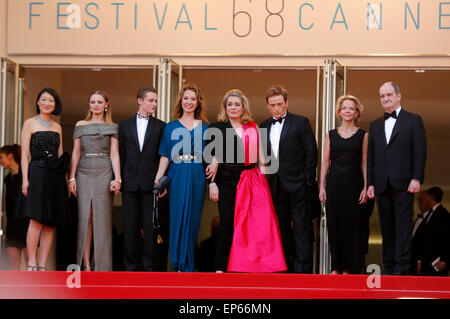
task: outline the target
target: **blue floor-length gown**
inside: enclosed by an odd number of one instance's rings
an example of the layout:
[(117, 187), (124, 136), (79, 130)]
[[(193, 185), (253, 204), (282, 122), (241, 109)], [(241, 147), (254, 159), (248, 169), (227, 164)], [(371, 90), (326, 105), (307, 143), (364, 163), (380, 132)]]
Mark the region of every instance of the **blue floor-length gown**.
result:
[[(180, 121), (176, 120), (167, 124), (160, 144), (159, 155), (169, 158), (169, 163), (168, 175), (172, 181), (169, 186), (170, 222), (169, 252), (172, 265), (175, 271), (192, 272), (195, 270), (194, 258), (194, 252), (197, 240), (205, 194), (205, 170), (202, 160), (202, 155), (205, 144), (203, 136), (208, 124), (203, 122), (190, 131), (182, 125)], [(192, 160), (181, 160), (176, 158), (183, 154), (194, 155), (197, 157)]]

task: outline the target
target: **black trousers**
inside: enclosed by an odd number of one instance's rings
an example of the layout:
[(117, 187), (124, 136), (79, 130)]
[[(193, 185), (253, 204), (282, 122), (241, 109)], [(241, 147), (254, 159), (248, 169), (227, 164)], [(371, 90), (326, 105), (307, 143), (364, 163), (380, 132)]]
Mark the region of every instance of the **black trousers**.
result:
[[(125, 271), (138, 271), (141, 264), (145, 271), (154, 271), (155, 267), (153, 257), (154, 236), (152, 215), (153, 216), (153, 192), (134, 191), (136, 192), (123, 192), (124, 241), (124, 267)], [(142, 251), (140, 251), (140, 240), (142, 240)], [(143, 229), (144, 236), (142, 239), (141, 229)]]
[(403, 275), (407, 274), (410, 264), (410, 256), (412, 240), (412, 227), (413, 217), (414, 195), (406, 191), (401, 191), (393, 189), (389, 182), (385, 192), (376, 195), (377, 204), (380, 220), (382, 236), (383, 259), (384, 267), (384, 273), (388, 275), (396, 274), (397, 275)]
[(303, 185), (296, 193), (290, 193), (283, 189), (278, 181), (273, 181), (277, 184), (272, 189), (272, 195), (275, 209), (277, 213), (285, 257), (288, 268), (288, 272), (301, 273), (313, 273), (313, 233), (312, 220), (307, 198), (307, 184)]
[(216, 236), (216, 247), (215, 270), (227, 271), (228, 262), (234, 233), (234, 215), (236, 196), (236, 191), (241, 172), (239, 171), (223, 170), (218, 173), (217, 183), (219, 190), (219, 200), (218, 205), (220, 222)]

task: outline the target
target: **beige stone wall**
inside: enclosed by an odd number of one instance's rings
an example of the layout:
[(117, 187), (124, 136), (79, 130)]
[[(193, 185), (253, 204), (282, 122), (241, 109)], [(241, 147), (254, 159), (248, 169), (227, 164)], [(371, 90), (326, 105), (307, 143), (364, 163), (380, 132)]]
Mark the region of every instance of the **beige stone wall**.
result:
[[(448, 55), (450, 48), (448, 37), (450, 5), (443, 1), (420, 1), (420, 7), (417, 1), (389, 0), (379, 1), (351, 0), (311, 0), (302, 2), (281, 0), (261, 1), (249, 1), (245, 0), (227, 1), (206, 0), (202, 1), (166, 0), (145, 1), (140, 0), (117, 3), (97, 0), (80, 0), (69, 4), (54, 0), (47, 0), (39, 2), (8, 0), (8, 17), (15, 17), (8, 20), (8, 54), (48, 54), (121, 56), (138, 55), (172, 55), (176, 56), (193, 55), (243, 55), (322, 56), (331, 54), (336, 56), (385, 55)], [(55, 45), (49, 45), (45, 38), (51, 39)]]
[(2, 57), (6, 56), (6, 0), (0, 0), (0, 57)]
[[(450, 67), (450, 44), (447, 40), (450, 32), (450, 4), (443, 1), (420, 1), (420, 22), (417, 29), (414, 19), (418, 18), (418, 1), (387, 0), (374, 2), (358, 0), (311, 0), (303, 2), (272, 0), (267, 10), (263, 1), (236, 0), (234, 10), (232, 1), (214, 1), (210, 0), (189, 2), (178, 0), (169, 1), (161, 0), (152, 1), (138, 0), (115, 6), (110, 2), (82, 0), (76, 2), (80, 10), (80, 28), (67, 29), (71, 20), (68, 5), (55, 0), (45, 0), (33, 5), (30, 12), (30, 1), (0, 0), (0, 55), (23, 65), (100, 65), (145, 66), (157, 64), (161, 56), (173, 57), (180, 64), (194, 66), (271, 66), (294, 67), (322, 65), (324, 59), (330, 57), (337, 58), (343, 65), (361, 67)], [(247, 14), (252, 18), (252, 29), (248, 36), (242, 37), (236, 36), (235, 32), (242, 35), (247, 27)], [(377, 24), (377, 8), (368, 7), (368, 2), (373, 6), (381, 3), (382, 15), (381, 29)], [(268, 36), (279, 32), (282, 17), (284, 27), (280, 36)], [(367, 12), (373, 9), (375, 17), (367, 20)], [(98, 28), (88, 29), (97, 23), (93, 15), (99, 20)], [(279, 17), (266, 11), (281, 12)], [(161, 20), (167, 4), (164, 24)], [(308, 31), (304, 27), (313, 26)], [(189, 23), (183, 23), (189, 17)]]

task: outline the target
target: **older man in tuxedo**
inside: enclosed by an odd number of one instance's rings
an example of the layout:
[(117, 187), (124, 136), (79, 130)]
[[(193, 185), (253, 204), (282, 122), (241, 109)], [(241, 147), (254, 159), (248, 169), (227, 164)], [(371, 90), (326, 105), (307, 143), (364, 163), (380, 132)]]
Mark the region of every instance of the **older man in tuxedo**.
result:
[(278, 164), (278, 170), (267, 175), (270, 185), (274, 204), (278, 217), (280, 229), (288, 271), (298, 273), (312, 273), (313, 257), (313, 232), (311, 214), (308, 204), (308, 196), (309, 189), (314, 183), (316, 174), (317, 156), (317, 144), (309, 120), (304, 116), (293, 114), (287, 111), (288, 106), (287, 91), (282, 85), (269, 87), (266, 93), (266, 103), (272, 117), (262, 122), (260, 126), (268, 134), (261, 134), (267, 138), (262, 144), (266, 154), (270, 155), (272, 168)]
[[(124, 267), (126, 271), (137, 271), (142, 263), (145, 271), (155, 271), (155, 265), (153, 253), (154, 236), (152, 215), (153, 209), (153, 189), (155, 176), (157, 171), (160, 157), (158, 153), (160, 141), (166, 124), (152, 116), (156, 109), (158, 98), (157, 91), (152, 87), (141, 87), (137, 94), (138, 112), (133, 116), (119, 123), (119, 148), (121, 164), (123, 203), (124, 231)], [(138, 244), (143, 228), (143, 243), (142, 252), (138, 251)]]
[(384, 115), (370, 124), (367, 166), (368, 192), (369, 199), (376, 197), (380, 220), (383, 242), (383, 253), (384, 273), (388, 275), (406, 275), (410, 262), (411, 237), (414, 199), (414, 194), (420, 192), (420, 185), (423, 181), (426, 157), (426, 137), (422, 118), (418, 115), (408, 112), (400, 105), (401, 95), (399, 86), (391, 81), (382, 85), (379, 90), (380, 101), (385, 111)]

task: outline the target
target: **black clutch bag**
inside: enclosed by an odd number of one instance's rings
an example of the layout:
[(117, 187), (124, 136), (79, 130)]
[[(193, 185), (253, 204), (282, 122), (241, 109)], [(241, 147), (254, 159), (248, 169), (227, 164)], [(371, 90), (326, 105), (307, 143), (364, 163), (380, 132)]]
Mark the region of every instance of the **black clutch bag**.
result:
[(167, 176), (163, 176), (159, 179), (158, 183), (155, 183), (153, 189), (154, 192), (160, 193), (164, 191), (164, 189), (166, 189), (170, 183), (170, 178)]
[(153, 227), (155, 231), (155, 236), (157, 239), (157, 243), (160, 244), (163, 242), (162, 238), (159, 233), (160, 223), (159, 224), (158, 197), (158, 193), (160, 193), (164, 191), (168, 186), (170, 182), (170, 178), (167, 176), (163, 176), (159, 179), (158, 183), (155, 183), (153, 189), (154, 206), (152, 219), (153, 221)]

